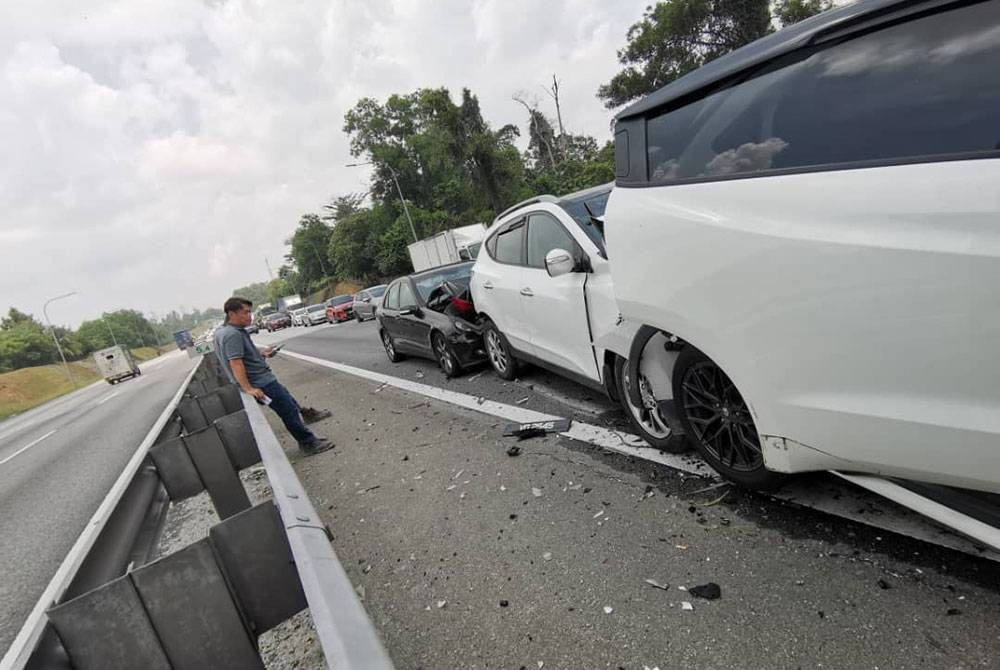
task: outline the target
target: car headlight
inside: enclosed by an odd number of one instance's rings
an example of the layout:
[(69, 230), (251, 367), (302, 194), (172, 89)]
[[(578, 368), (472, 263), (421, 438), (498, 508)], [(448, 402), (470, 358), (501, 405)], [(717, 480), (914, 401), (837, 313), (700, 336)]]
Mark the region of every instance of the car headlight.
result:
[(478, 331), (475, 328), (469, 324), (463, 321), (455, 319), (454, 324), (455, 328), (460, 332), (469, 333), (474, 333)]

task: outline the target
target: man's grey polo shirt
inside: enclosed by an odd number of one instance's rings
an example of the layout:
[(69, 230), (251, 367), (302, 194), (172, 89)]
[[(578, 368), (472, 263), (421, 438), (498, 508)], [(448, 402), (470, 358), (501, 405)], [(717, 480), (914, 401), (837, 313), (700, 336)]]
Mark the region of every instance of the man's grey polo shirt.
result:
[(249, 382), (255, 388), (261, 388), (272, 382), (277, 381), (275, 376), (271, 371), (264, 358), (253, 343), (249, 335), (243, 328), (227, 324), (217, 330), (214, 336), (215, 352), (232, 382), (237, 383), (233, 375), (229, 361), (238, 358), (243, 360)]

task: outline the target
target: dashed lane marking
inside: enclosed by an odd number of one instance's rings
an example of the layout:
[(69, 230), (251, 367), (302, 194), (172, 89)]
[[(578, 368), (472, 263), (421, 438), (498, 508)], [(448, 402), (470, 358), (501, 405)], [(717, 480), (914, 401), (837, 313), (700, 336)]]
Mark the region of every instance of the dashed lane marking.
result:
[(0, 461), (0, 465), (5, 464), (17, 456), (49, 437), (58, 430), (54, 429), (23, 447), (9, 456)]

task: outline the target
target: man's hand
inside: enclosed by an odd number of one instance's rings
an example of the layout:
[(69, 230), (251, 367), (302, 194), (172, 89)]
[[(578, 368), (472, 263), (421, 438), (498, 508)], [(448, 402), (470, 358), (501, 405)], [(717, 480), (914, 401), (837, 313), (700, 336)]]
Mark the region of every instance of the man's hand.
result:
[(273, 346), (268, 346), (261, 350), (261, 354), (266, 358), (270, 358), (274, 356), (279, 349)]
[(257, 400), (262, 400), (265, 395), (264, 391), (259, 388), (250, 387), (247, 392)]

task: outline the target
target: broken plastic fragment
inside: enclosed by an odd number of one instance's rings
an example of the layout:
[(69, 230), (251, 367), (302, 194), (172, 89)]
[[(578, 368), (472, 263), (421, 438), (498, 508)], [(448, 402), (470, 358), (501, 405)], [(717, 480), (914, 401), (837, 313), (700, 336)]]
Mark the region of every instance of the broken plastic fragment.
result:
[(521, 448), (516, 445), (511, 445), (506, 452), (508, 456), (515, 457), (521, 454)]
[(714, 600), (721, 597), (721, 589), (718, 584), (711, 582), (705, 584), (696, 586), (689, 589), (689, 592), (693, 595), (708, 600)]
[(525, 403), (529, 400), (528, 396), (517, 401), (516, 404), (520, 405)]
[(543, 560), (547, 561), (551, 560), (553, 556), (551, 552), (544, 552), (542, 556)]
[(596, 519), (604, 515), (604, 510), (601, 510), (594, 514), (592, 518)]
[(445, 600), (439, 600), (441, 601), (437, 601), (436, 605), (438, 609), (441, 609), (445, 607), (447, 601)]
[(613, 613), (614, 609), (613, 608), (609, 606), (605, 606), (603, 609), (604, 613), (609, 615)]
[(689, 602), (687, 601), (683, 601), (681, 602), (682, 610), (687, 611), (693, 611), (694, 609), (693, 605)]
[(533, 496), (537, 497), (541, 497), (543, 494), (541, 489), (533, 486), (532, 491)]
[(643, 581), (655, 588), (663, 590), (669, 590), (669, 585), (661, 583), (653, 579), (648, 578)]

